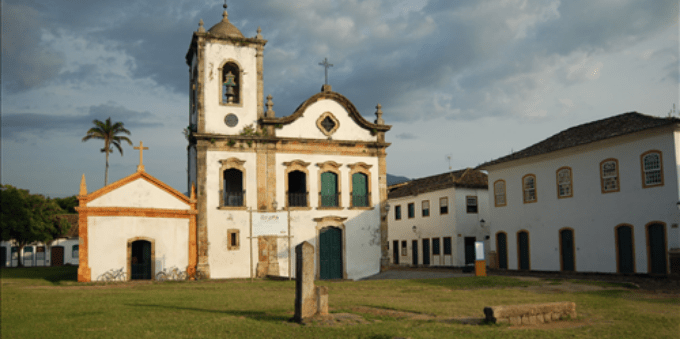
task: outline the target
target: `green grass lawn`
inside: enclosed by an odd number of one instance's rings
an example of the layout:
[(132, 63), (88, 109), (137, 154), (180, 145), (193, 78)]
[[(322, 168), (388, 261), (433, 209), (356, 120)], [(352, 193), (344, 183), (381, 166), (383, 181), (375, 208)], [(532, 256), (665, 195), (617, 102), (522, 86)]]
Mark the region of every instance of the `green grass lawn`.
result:
[[(5, 269), (1, 270), (1, 338), (107, 338), (111, 337), (162, 338), (386, 338), (400, 337), (421, 338), (573, 338), (677, 338), (680, 330), (680, 301), (677, 296), (661, 295), (638, 290), (597, 286), (596, 292), (562, 293), (549, 290), (559, 287), (547, 281), (523, 281), (509, 277), (479, 277), (404, 281), (400, 280), (350, 282), (316, 282), (329, 287), (330, 311), (360, 314), (369, 324), (330, 326), (312, 325), (304, 326), (288, 322), (294, 311), (294, 281), (247, 280), (205, 281), (193, 282), (81, 284), (75, 282), (76, 267), (53, 268)], [(483, 306), (548, 302), (573, 300), (577, 305), (578, 319), (563, 322), (564, 326), (545, 328), (515, 328), (493, 325), (466, 325), (444, 321), (452, 318), (483, 317)], [(423, 320), (362, 313), (353, 309), (362, 306), (433, 315), (431, 319)]]

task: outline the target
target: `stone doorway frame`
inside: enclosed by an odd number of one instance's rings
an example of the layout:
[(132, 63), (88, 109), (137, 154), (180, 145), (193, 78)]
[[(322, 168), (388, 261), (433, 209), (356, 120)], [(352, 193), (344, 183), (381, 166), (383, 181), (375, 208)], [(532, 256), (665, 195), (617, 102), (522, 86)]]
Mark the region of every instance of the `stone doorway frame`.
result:
[(340, 228), (342, 234), (341, 238), (342, 242), (342, 278), (347, 280), (347, 266), (346, 243), (346, 229), (344, 223), (347, 219), (347, 217), (331, 216), (325, 216), (327, 217), (314, 218), (313, 221), (317, 222), (316, 229), (316, 241), (315, 256), (316, 262), (315, 267), (316, 271), (314, 276), (316, 280), (320, 280), (320, 238), (321, 230), (328, 227)]
[(136, 241), (141, 241), (139, 240), (148, 241), (151, 245), (151, 281), (155, 281), (155, 239), (150, 238), (146, 237), (135, 237), (127, 240), (127, 256), (126, 260), (127, 272), (127, 281), (131, 281), (131, 261), (132, 243)]

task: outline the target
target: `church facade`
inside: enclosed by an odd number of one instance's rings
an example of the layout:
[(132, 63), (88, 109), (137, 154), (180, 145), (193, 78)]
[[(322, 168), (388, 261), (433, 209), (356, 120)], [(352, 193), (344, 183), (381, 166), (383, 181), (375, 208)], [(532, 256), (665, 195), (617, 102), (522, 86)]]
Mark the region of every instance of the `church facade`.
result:
[[(305, 100), (290, 116), (275, 117), (271, 96), (265, 101), (263, 90), (263, 53), (266, 42), (259, 31), (255, 37), (246, 38), (229, 20), (225, 9), (222, 21), (206, 31), (201, 24), (193, 36), (186, 58), (190, 71), (190, 127), (188, 153), (188, 186), (196, 186), (198, 272), (210, 278), (239, 278), (264, 275), (291, 276), (293, 261), (291, 248), (306, 240), (315, 246), (317, 279), (358, 279), (378, 272), (389, 263), (385, 214), (386, 189), (385, 134), (390, 128), (382, 119), (379, 105), (375, 122), (366, 121), (349, 100), (325, 84), (320, 92)], [(286, 227), (279, 229), (253, 231), (253, 225), (274, 218)]]

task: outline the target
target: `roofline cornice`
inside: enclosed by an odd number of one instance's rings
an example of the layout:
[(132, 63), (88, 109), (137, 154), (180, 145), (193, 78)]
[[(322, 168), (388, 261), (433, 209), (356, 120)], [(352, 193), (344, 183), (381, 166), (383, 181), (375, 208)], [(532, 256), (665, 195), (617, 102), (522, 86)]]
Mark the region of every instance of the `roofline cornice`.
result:
[(563, 157), (570, 156), (585, 150), (589, 151), (614, 146), (623, 143), (631, 142), (642, 139), (654, 137), (665, 133), (680, 131), (680, 123), (676, 124), (657, 127), (622, 135), (569, 147), (550, 152), (537, 155), (520, 158), (487, 165), (487, 163), (478, 166), (474, 169), (481, 170), (497, 170), (511, 167), (524, 165), (530, 163), (543, 161)]
[(352, 119), (360, 126), (366, 129), (384, 132), (389, 131), (392, 126), (372, 123), (366, 120), (359, 112), (349, 99), (336, 92), (330, 91), (323, 91), (314, 95), (305, 101), (296, 109), (294, 113), (288, 116), (277, 118), (262, 117), (259, 122), (264, 125), (275, 125), (279, 124), (284, 125), (290, 124), (301, 117), (309, 106), (321, 100), (334, 100), (344, 108), (349, 114)]

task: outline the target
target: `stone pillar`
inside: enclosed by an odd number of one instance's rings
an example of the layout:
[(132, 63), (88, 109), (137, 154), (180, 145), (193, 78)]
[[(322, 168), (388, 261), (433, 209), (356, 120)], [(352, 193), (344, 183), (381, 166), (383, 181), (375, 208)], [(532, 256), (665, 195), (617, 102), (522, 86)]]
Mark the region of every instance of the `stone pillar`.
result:
[(198, 255), (197, 272), (205, 279), (210, 279), (209, 254), (208, 227), (207, 222), (207, 157), (208, 147), (204, 145), (197, 145), (197, 179), (198, 183), (197, 192), (197, 249)]
[(317, 301), (314, 283), (314, 248), (309, 242), (305, 241), (295, 247), (296, 259), (296, 275), (295, 310), (294, 320), (302, 323), (303, 319), (313, 317), (317, 312)]
[(378, 158), (379, 162), (378, 170), (379, 178), (379, 186), (380, 208), (379, 217), (380, 215), (380, 231), (381, 241), (380, 245), (381, 249), (380, 270), (381, 272), (389, 269), (390, 262), (388, 246), (388, 232), (387, 215), (383, 216), (385, 205), (387, 202), (387, 184), (386, 161), (386, 153), (384, 147), (380, 151)]

